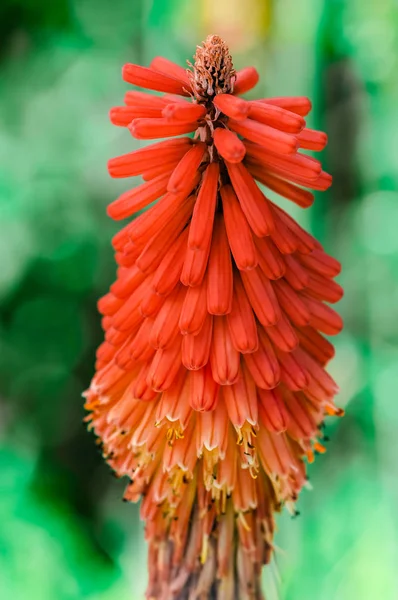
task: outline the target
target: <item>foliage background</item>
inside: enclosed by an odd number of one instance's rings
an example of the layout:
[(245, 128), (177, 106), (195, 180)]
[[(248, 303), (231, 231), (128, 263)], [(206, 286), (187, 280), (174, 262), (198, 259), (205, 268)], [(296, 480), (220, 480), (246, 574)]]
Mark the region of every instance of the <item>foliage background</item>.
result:
[(2, 0), (0, 7), (0, 440), (0, 598), (43, 600), (134, 600), (142, 598), (145, 587), (145, 546), (137, 508), (120, 502), (124, 483), (114, 479), (96, 451), (93, 437), (82, 426), (82, 394), (92, 375), (95, 349), (102, 337), (95, 300), (107, 290), (115, 271), (109, 239), (118, 227), (105, 217), (105, 205), (129, 184), (110, 180), (106, 171), (106, 158), (132, 149), (137, 142), (107, 122), (108, 107), (120, 103), (125, 88), (119, 70), (124, 61), (146, 64), (158, 53), (184, 64), (207, 33), (219, 33), (230, 44), (237, 68), (253, 63), (262, 74), (261, 93), (311, 96), (315, 107), (312, 125), (327, 129), (331, 140), (323, 158), (336, 179), (332, 191), (318, 197), (316, 206), (299, 217), (345, 265), (340, 281), (347, 292), (340, 306), (346, 325), (332, 369), (342, 389), (338, 402), (347, 409), (346, 419), (329, 422), (330, 451), (309, 469), (314, 492), (304, 491), (299, 503), (301, 516), (293, 521), (285, 515), (279, 522), (277, 565), (264, 574), (272, 600), (279, 585), (281, 600), (395, 600), (398, 596), (397, 450), (398, 324), (398, 198), (397, 189), (398, 127), (397, 110), (398, 4), (393, 0), (194, 0)]

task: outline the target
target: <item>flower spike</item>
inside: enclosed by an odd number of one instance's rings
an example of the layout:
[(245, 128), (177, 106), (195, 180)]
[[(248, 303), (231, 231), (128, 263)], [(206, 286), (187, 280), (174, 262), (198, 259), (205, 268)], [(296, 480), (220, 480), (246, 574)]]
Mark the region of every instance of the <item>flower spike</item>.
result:
[(260, 77), (252, 66), (236, 72), (226, 43), (213, 34), (199, 47), (188, 70), (162, 57), (155, 57), (148, 68), (129, 64), (122, 69), (125, 82), (159, 94), (129, 89), (122, 105), (110, 110), (111, 123), (126, 128), (137, 139), (169, 138), (108, 161), (109, 174), (117, 179), (141, 175), (144, 182), (125, 192), (108, 206), (108, 215), (115, 220), (132, 218), (112, 239), (119, 271), (110, 291), (98, 303), (106, 339), (97, 351), (96, 373), (86, 394), (87, 421), (101, 441), (105, 459), (119, 476), (130, 478), (124, 498), (135, 503), (142, 497), (141, 516), (145, 521), (149, 552), (148, 599), (179, 600), (190, 598), (222, 600), (263, 598), (260, 579), (262, 565), (270, 561), (273, 549), (274, 515), (284, 506), (294, 514), (294, 503), (306, 480), (306, 461), (312, 462), (316, 453), (323, 453), (322, 428), (325, 415), (341, 416), (344, 412), (333, 404), (338, 387), (324, 369), (335, 353), (333, 346), (324, 336), (339, 334), (343, 320), (330, 306), (341, 298), (344, 290), (333, 280), (340, 272), (340, 263), (325, 253), (320, 243), (296, 223), (288, 213), (269, 199), (268, 189), (303, 208), (312, 206), (315, 191), (327, 190), (332, 179), (305, 150), (321, 151), (327, 143), (327, 134), (307, 128), (305, 118), (312, 107), (308, 97), (245, 99), (240, 96), (255, 87)]

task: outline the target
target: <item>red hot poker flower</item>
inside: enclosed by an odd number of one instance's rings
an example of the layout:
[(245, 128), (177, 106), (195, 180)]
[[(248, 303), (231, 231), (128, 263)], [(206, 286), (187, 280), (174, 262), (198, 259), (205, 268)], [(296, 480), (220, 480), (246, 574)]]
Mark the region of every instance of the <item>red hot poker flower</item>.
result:
[(325, 415), (341, 415), (333, 400), (338, 388), (324, 368), (335, 352), (325, 335), (335, 335), (343, 328), (340, 316), (326, 304), (339, 301), (343, 289), (332, 280), (340, 271), (339, 263), (324, 252), (321, 244), (267, 197), (258, 183), (306, 209), (315, 200), (311, 190), (326, 190), (332, 181), (319, 162), (300, 150), (323, 150), (327, 140), (324, 133), (308, 129), (304, 118), (312, 106), (307, 98), (271, 98), (249, 101), (238, 96), (256, 86), (259, 74), (251, 67), (235, 73), (227, 46), (218, 36), (210, 36), (196, 52), (194, 64), (188, 71), (163, 58), (154, 58), (149, 68), (126, 64), (122, 74), (127, 83), (164, 93), (160, 97), (133, 90), (126, 93), (124, 106), (111, 109), (111, 122), (127, 128), (138, 139), (170, 138), (111, 160), (108, 168), (113, 177), (143, 176), (144, 183), (122, 194), (107, 210), (113, 219), (125, 219), (144, 208), (148, 209), (122, 228), (113, 241), (118, 267), (117, 280), (99, 303), (106, 339), (97, 351), (96, 374), (86, 395), (89, 422), (102, 443), (106, 459), (118, 475), (131, 478), (124, 499), (135, 502), (142, 497), (141, 512), (149, 545), (149, 598), (216, 598), (220, 599), (261, 598), (260, 581), (261, 566), (271, 559), (275, 514), (283, 504), (294, 513), (294, 503), (306, 480), (304, 459), (313, 460), (315, 451), (323, 453), (321, 428)]

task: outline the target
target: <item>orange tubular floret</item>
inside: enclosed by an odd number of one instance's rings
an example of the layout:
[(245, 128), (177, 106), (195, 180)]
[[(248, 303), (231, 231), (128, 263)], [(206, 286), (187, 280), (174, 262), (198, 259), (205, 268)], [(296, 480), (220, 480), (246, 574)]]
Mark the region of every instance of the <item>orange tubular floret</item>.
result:
[(334, 398), (332, 397), (340, 391), (336, 383), (330, 375), (308, 354), (302, 348), (297, 348), (294, 353), (296, 359), (308, 373), (310, 380), (306, 394), (311, 392), (311, 388), (315, 389), (317, 387), (321, 388), (320, 390), (315, 392), (316, 396), (320, 395), (321, 397)]
[(181, 369), (170, 388), (162, 395), (156, 411), (156, 424), (158, 424), (165, 418), (172, 422), (179, 420), (183, 430), (187, 426), (189, 417), (191, 414), (191, 409), (189, 406), (188, 402), (180, 403), (180, 398), (183, 397), (188, 388), (188, 379), (186, 370)]
[(165, 349), (161, 349), (157, 350), (153, 360), (149, 368), (147, 378), (148, 385), (155, 391), (159, 392), (168, 389), (172, 384), (180, 368), (181, 362), (181, 340), (177, 337), (173, 344)]
[(277, 106), (301, 116), (305, 116), (311, 111), (312, 105), (310, 100), (306, 97), (276, 97), (272, 98), (266, 98), (257, 101), (259, 102)]
[(138, 118), (149, 117), (158, 118), (162, 117), (162, 109), (149, 107), (141, 107), (121, 106), (111, 108), (109, 115), (111, 123), (117, 126), (126, 126), (130, 124), (133, 119)]
[(276, 193), (285, 198), (292, 201), (302, 208), (308, 208), (314, 203), (314, 194), (282, 179), (269, 173), (262, 173), (259, 177), (254, 176), (258, 181)]
[(301, 131), (297, 137), (298, 142), (300, 147), (306, 149), (316, 151), (322, 151), (327, 144), (328, 140), (327, 134), (321, 131), (317, 131), (312, 129), (307, 128)]
[(183, 337), (182, 346), (182, 361), (185, 367), (190, 370), (196, 370), (202, 368), (208, 363), (210, 352), (212, 336), (213, 318), (211, 315), (207, 314), (201, 329), (196, 335), (188, 334)]
[(136, 264), (143, 272), (150, 273), (157, 269), (163, 259), (165, 254), (169, 249), (186, 225), (192, 212), (194, 201), (194, 196), (190, 196), (177, 212), (169, 219), (166, 222), (157, 232), (153, 234), (136, 260)]
[(164, 296), (171, 292), (179, 280), (182, 270), (184, 260), (184, 256), (187, 244), (188, 234), (188, 230), (186, 227), (173, 244), (165, 254), (156, 271), (152, 284), (153, 291), (158, 294)]
[(267, 333), (274, 346), (278, 348), (284, 352), (290, 352), (296, 348), (299, 344), (299, 340), (296, 334), (296, 330), (292, 326), (286, 316), (283, 313), (281, 318), (276, 325), (267, 328)]
[(295, 351), (287, 353), (282, 352), (277, 348), (276, 353), (281, 369), (281, 381), (292, 391), (300, 391), (308, 386), (310, 382), (309, 376), (306, 370), (302, 365), (295, 353)]
[(151, 329), (153, 325), (153, 319), (144, 319), (135, 336), (133, 334), (129, 343), (130, 357), (130, 361), (136, 362), (139, 361), (151, 361), (153, 358), (155, 350), (149, 345), (148, 341)]
[(228, 116), (236, 120), (243, 120), (247, 118), (249, 112), (250, 104), (246, 101), (236, 97), (230, 94), (220, 94), (215, 97), (213, 102), (216, 107), (223, 113)]
[(156, 71), (152, 69), (132, 64), (123, 65), (122, 74), (123, 79), (128, 83), (148, 89), (185, 96), (189, 96), (188, 85), (183, 81)]
[[(105, 341), (111, 344), (116, 348), (125, 342), (130, 332), (121, 332), (115, 329), (112, 324), (106, 328), (105, 333)], [(110, 319), (110, 317), (106, 317), (104, 318)]]
[(273, 211), (274, 217), (278, 218), (279, 216), (281, 222), (283, 222), (291, 233), (298, 239), (298, 249), (301, 253), (305, 254), (309, 253), (320, 246), (319, 242), (310, 234), (306, 231), (288, 214), (282, 209), (275, 204), (271, 203)]
[(302, 185), (318, 191), (326, 191), (332, 184), (332, 176), (322, 170), (319, 176), (315, 181), (308, 182), (308, 180), (297, 178), (295, 182), (299, 185)]
[(210, 451), (214, 449), (219, 450), (219, 456), (223, 459), (225, 458), (228, 446), (228, 438), (230, 430), (226, 410), (224, 403), (219, 403), (214, 411), (202, 415), (198, 421), (198, 427), (200, 427), (200, 434), (197, 438), (197, 448), (199, 453), (205, 448)]
[(231, 163), (238, 163), (242, 161), (246, 153), (246, 149), (242, 141), (238, 138), (236, 134), (227, 129), (221, 128), (217, 128), (214, 132), (214, 143), (220, 156)]
[(183, 269), (181, 275), (181, 282), (187, 286), (197, 286), (201, 284), (205, 275), (206, 269), (207, 268), (210, 251), (210, 242), (206, 249), (193, 250), (188, 247), (185, 257)]
[(176, 167), (171, 176), (167, 187), (168, 191), (176, 194), (186, 187), (187, 182), (195, 178), (198, 169), (202, 161), (206, 151), (206, 145), (202, 142), (198, 142), (185, 154)]
[(325, 253), (323, 250), (318, 249), (314, 249), (310, 254), (302, 255), (299, 258), (300, 262), (310, 269), (326, 277), (334, 277), (338, 275), (341, 271), (341, 265), (339, 261)]
[(180, 160), (180, 156), (155, 167), (149, 169), (143, 172), (141, 176), (144, 181), (150, 181), (157, 177), (161, 175), (168, 174), (169, 178)]
[(166, 193), (169, 176), (167, 175), (160, 175), (160, 176), (129, 191), (124, 193), (116, 200), (107, 207), (107, 214), (112, 218), (118, 220), (123, 219), (146, 207), (149, 204), (161, 196)]
[(110, 361), (114, 354), (114, 347), (109, 343), (105, 341), (97, 348), (96, 355), (97, 360), (100, 360), (104, 365), (104, 366)]
[(156, 349), (160, 349), (168, 347), (172, 341), (176, 338), (179, 333), (178, 323), (182, 306), (185, 296), (185, 290), (184, 286), (180, 285), (168, 296), (155, 318), (149, 339), (150, 344)]
[(316, 300), (307, 297), (305, 299), (305, 303), (310, 313), (310, 319), (308, 324), (327, 335), (337, 335), (343, 329), (343, 322), (341, 316), (332, 309), (326, 305)]
[(128, 127), (134, 138), (141, 139), (155, 139), (161, 137), (170, 137), (193, 132), (198, 126), (197, 121), (188, 123), (184, 122), (179, 123), (177, 122), (171, 122), (164, 118), (154, 119), (149, 119), (143, 118), (141, 119), (134, 119)]
[(289, 422), (289, 416), (284, 403), (283, 397), (280, 391), (277, 388), (273, 390), (258, 389), (258, 396), (259, 403), (258, 407), (261, 421), (268, 430), (275, 433), (280, 433), (286, 430)]
[(126, 154), (118, 157), (113, 158), (108, 161), (108, 170), (111, 176), (116, 178), (121, 177), (127, 177), (139, 175), (147, 169), (163, 164), (171, 159), (183, 156), (191, 146), (192, 142), (191, 138), (180, 138), (175, 140), (167, 140)]
[(161, 56), (157, 56), (151, 61), (150, 65), (150, 69), (157, 71), (166, 75), (180, 80), (185, 83), (187, 89), (189, 90), (191, 86), (190, 85), (186, 69), (171, 61)]
[[(275, 160), (272, 165), (268, 160), (266, 156), (260, 156), (255, 158), (248, 155), (245, 161), (245, 165), (254, 178), (262, 183), (264, 178), (264, 172), (267, 176), (267, 171), (272, 171), (277, 176), (294, 184), (304, 185), (307, 187), (314, 189), (318, 187), (318, 182), (319, 176), (303, 177), (294, 173), (297, 171), (304, 170), (308, 165), (304, 167), (300, 164), (300, 160), (294, 161), (290, 164), (286, 163), (283, 167), (281, 162), (278, 167)], [(295, 157), (300, 158), (297, 154)]]
[(305, 122), (304, 118), (294, 113), (275, 105), (252, 101), (250, 103), (249, 114), (248, 116), (252, 119), (280, 130), (289, 133), (298, 134), (305, 126)]
[(285, 278), (292, 288), (299, 291), (302, 290), (310, 285), (310, 277), (306, 269), (304, 269), (294, 255), (288, 255), (284, 257), (284, 261), (286, 266), (285, 274)]
[(116, 252), (115, 255), (115, 261), (119, 267), (127, 268), (133, 266), (135, 261), (136, 256), (135, 255), (132, 259), (130, 254), (125, 254), (121, 252)]
[(256, 425), (258, 421), (258, 406), (255, 383), (244, 363), (242, 366), (242, 375), (237, 382), (232, 385), (223, 386), (223, 397), (228, 413), (229, 418), (233, 425), (238, 428), (242, 428), (246, 421), (252, 425)]
[(171, 121), (181, 121), (190, 122), (198, 120), (202, 118), (206, 115), (207, 110), (203, 105), (195, 104), (185, 104), (174, 102), (174, 103), (166, 105), (162, 112), (162, 116)]
[(240, 164), (226, 163), (231, 182), (238, 198), (242, 209), (253, 232), (260, 237), (270, 234), (274, 228), (274, 224), (272, 214), (267, 200), (244, 165)]
[[(150, 383), (148, 383), (147, 378), (149, 370), (149, 366), (146, 362), (142, 367), (140, 372), (137, 378), (134, 386), (132, 392), (134, 397), (140, 400), (149, 402), (154, 400), (157, 396), (157, 392), (153, 389)], [(142, 430), (144, 429), (142, 421), (141, 423)]]
[(280, 367), (271, 343), (270, 343), (266, 334), (263, 330), (259, 330), (259, 347), (256, 352), (244, 355), (245, 364), (257, 386), (262, 389), (272, 389), (276, 387), (280, 381)]
[(187, 196), (198, 183), (199, 175), (196, 180), (193, 180), (187, 189), (178, 194), (167, 193), (163, 198), (146, 212), (138, 217), (134, 222), (134, 226), (130, 232), (130, 237), (133, 242), (141, 242), (151, 238), (152, 236), (157, 234), (167, 222), (175, 216), (187, 202), (192, 203), (192, 197), (187, 200)]
[(335, 351), (333, 345), (327, 340), (317, 331), (311, 327), (306, 327), (302, 328), (298, 328), (297, 333), (301, 346), (306, 352), (312, 356), (323, 366), (329, 362), (334, 357)]
[(168, 104), (168, 100), (163, 96), (162, 97), (151, 94), (145, 92), (133, 91), (126, 91), (124, 98), (124, 102), (128, 107), (141, 108), (149, 108), (161, 110)]
[(206, 169), (203, 176), (200, 188), (195, 205), (192, 217), (189, 234), (188, 245), (191, 250), (200, 250), (204, 251), (209, 246), (211, 239), (216, 205), (219, 174), (219, 163), (211, 163)]
[(210, 362), (206, 366), (201, 369), (191, 372), (189, 376), (190, 381), (189, 396), (189, 403), (192, 408), (197, 411), (207, 411), (214, 410), (218, 402), (220, 386), (214, 379), (211, 371)]
[(297, 326), (303, 327), (309, 324), (310, 320), (310, 312), (307, 306), (307, 303), (283, 280), (279, 280), (273, 283), (273, 288), (277, 297), (279, 304), (291, 321)]
[[(302, 439), (311, 439), (314, 435), (316, 431), (316, 425), (311, 417), (305, 409), (299, 398), (299, 394), (295, 394), (286, 389), (284, 390), (285, 404), (290, 416), (287, 432), (293, 439), (301, 440)], [(308, 455), (309, 462), (313, 461), (313, 454), (311, 450)]]
[(241, 272), (242, 280), (248, 297), (254, 311), (260, 323), (266, 327), (276, 324), (281, 317), (281, 311), (273, 288), (269, 280), (264, 276), (259, 268), (249, 271)]
[(157, 294), (152, 291), (150, 291), (142, 301), (140, 307), (140, 312), (143, 317), (155, 317), (163, 304), (165, 299), (161, 296)]
[(271, 151), (282, 154), (291, 154), (295, 153), (298, 147), (298, 143), (296, 137), (249, 118), (242, 121), (238, 121), (231, 119), (228, 123), (231, 129), (248, 140), (265, 147)]
[[(278, 177), (288, 180), (290, 183), (309, 188), (315, 190), (324, 191), (329, 188), (332, 182), (331, 176), (321, 171), (320, 175), (316, 178), (303, 178), (288, 172), (275, 166), (269, 166), (268, 168)], [(254, 178), (265, 185), (268, 174), (264, 170), (265, 166), (258, 159), (248, 158), (245, 161), (248, 170)]]
[(179, 324), (180, 330), (183, 335), (188, 334), (196, 335), (201, 330), (207, 314), (207, 282), (203, 281), (201, 284), (195, 287), (189, 287), (187, 290), (183, 306), (181, 312)]
[(174, 94), (164, 94), (166, 95), (162, 96), (162, 100), (164, 101), (165, 105), (172, 103), (178, 103), (184, 105), (191, 104), (190, 100), (186, 99)]
[(248, 160), (252, 158), (265, 169), (272, 170), (275, 168), (288, 179), (292, 175), (296, 175), (303, 179), (316, 180), (321, 173), (322, 167), (318, 161), (304, 155), (297, 154), (293, 155), (281, 156), (253, 143), (245, 142)]
[(344, 292), (342, 287), (337, 283), (318, 274), (313, 273), (309, 278), (309, 281), (305, 293), (315, 298), (332, 304), (338, 302), (343, 296)]
[(123, 300), (117, 297), (112, 293), (108, 293), (101, 298), (97, 303), (97, 308), (100, 314), (108, 316), (114, 315), (123, 304)]
[(232, 186), (226, 185), (221, 188), (221, 193), (224, 217), (229, 244), (237, 267), (241, 270), (249, 270), (255, 268), (258, 263), (258, 259), (256, 249), (250, 228)]
[(259, 266), (267, 278), (274, 280), (281, 278), (285, 274), (286, 266), (282, 256), (278, 249), (275, 245), (272, 240), (266, 237), (260, 238), (256, 237), (255, 242), (257, 250)]
[[(122, 267), (129, 267), (133, 266), (136, 259), (139, 255), (142, 249), (142, 247), (135, 244), (129, 240), (129, 233), (130, 229), (127, 225), (124, 229), (125, 236), (126, 234), (127, 241), (122, 237), (118, 239), (115, 235), (113, 242), (114, 242), (115, 248), (119, 250), (115, 255), (117, 259), (117, 264)], [(128, 224), (131, 225), (131, 222)]]
[(121, 298), (125, 298), (131, 295), (144, 280), (145, 276), (135, 265), (132, 269), (124, 269), (119, 277), (116, 282), (112, 284), (110, 290), (116, 297)]
[[(115, 314), (113, 314), (112, 322), (112, 326), (119, 331), (126, 331), (132, 326), (132, 322), (135, 322), (137, 314), (139, 315), (138, 310), (141, 302), (148, 290), (150, 285), (150, 281), (148, 277), (138, 288), (135, 293), (127, 300), (123, 302)], [(141, 319), (135, 324), (138, 325)]]
[(131, 357), (136, 360), (139, 361), (145, 360), (149, 350), (154, 350), (149, 346), (148, 339), (153, 326), (153, 320), (148, 318), (143, 320), (136, 334), (132, 339), (131, 346)]
[(245, 67), (237, 72), (233, 92), (235, 94), (241, 94), (245, 93), (250, 90), (256, 86), (259, 80), (259, 75), (257, 71), (254, 67)]
[(233, 280), (231, 256), (226, 232), (224, 222), (221, 216), (217, 215), (214, 225), (214, 229), (209, 260), (207, 279), (208, 279), (207, 294), (207, 307), (210, 314), (217, 315), (223, 315), (227, 314), (231, 311), (232, 303)]
[(240, 354), (234, 347), (226, 319), (226, 317), (218, 316), (213, 318), (213, 337), (210, 354), (210, 361), (213, 378), (221, 385), (230, 385), (236, 382), (239, 376)]
[(227, 316), (227, 320), (231, 335), (232, 341), (236, 350), (243, 354), (254, 352), (258, 349), (258, 339), (256, 323), (251, 306), (240, 278), (238, 274), (234, 275), (234, 289), (232, 306), (232, 310)]

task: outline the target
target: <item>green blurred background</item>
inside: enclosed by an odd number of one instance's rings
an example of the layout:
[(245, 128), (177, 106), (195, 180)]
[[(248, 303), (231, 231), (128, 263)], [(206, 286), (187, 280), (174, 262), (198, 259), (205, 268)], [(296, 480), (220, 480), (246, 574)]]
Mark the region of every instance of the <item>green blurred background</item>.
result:
[(279, 586), (281, 600), (396, 600), (398, 596), (397, 476), (398, 300), (398, 76), (398, 4), (394, 0), (116, 0), (2, 0), (0, 4), (0, 407), (0, 598), (16, 600), (137, 600), (144, 596), (146, 551), (137, 507), (121, 503), (124, 483), (113, 478), (84, 427), (81, 392), (88, 386), (101, 333), (95, 300), (106, 291), (115, 274), (110, 238), (119, 226), (106, 218), (105, 205), (128, 187), (130, 182), (109, 180), (105, 161), (138, 145), (127, 132), (109, 125), (107, 109), (121, 102), (125, 88), (120, 75), (123, 62), (147, 64), (158, 53), (184, 64), (207, 33), (218, 33), (230, 44), (237, 68), (253, 63), (261, 74), (260, 95), (309, 95), (315, 102), (310, 125), (326, 129), (331, 139), (323, 159), (335, 178), (333, 190), (318, 197), (314, 208), (306, 212), (289, 208), (345, 265), (339, 280), (347, 292), (339, 307), (347, 325), (337, 341), (337, 357), (330, 368), (342, 389), (338, 403), (346, 408), (346, 418), (328, 422), (329, 452), (309, 468), (314, 491), (304, 491), (299, 502), (300, 518), (280, 517), (275, 565), (264, 574), (270, 600)]

